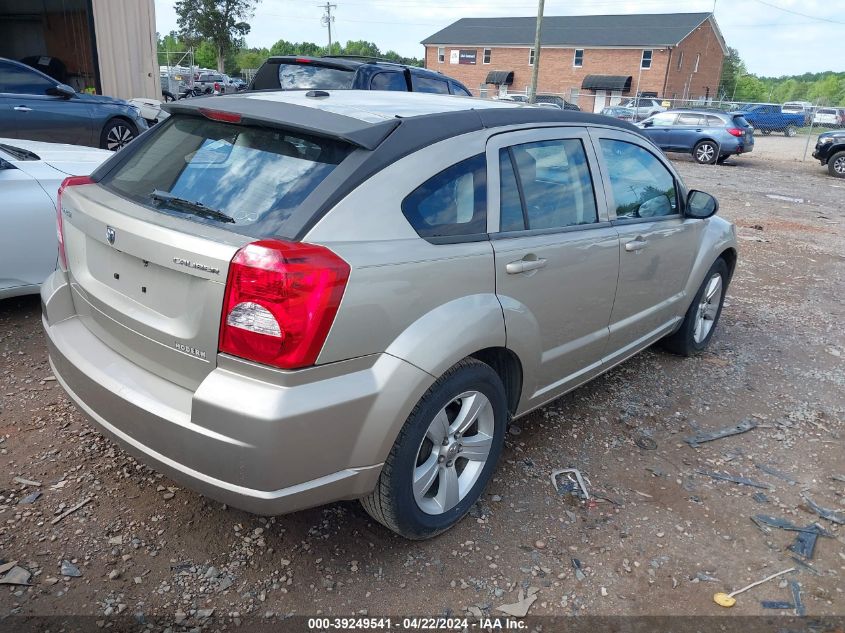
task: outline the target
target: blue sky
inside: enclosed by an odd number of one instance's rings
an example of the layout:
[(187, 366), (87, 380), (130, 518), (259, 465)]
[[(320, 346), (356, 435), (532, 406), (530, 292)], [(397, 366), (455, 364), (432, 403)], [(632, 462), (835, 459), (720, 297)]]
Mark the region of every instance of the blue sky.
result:
[[(737, 47), (751, 72), (771, 76), (828, 70), (845, 71), (845, 57), (829, 44), (840, 40), (845, 24), (845, 0), (716, 0), (716, 17), (729, 46)], [(342, 41), (363, 39), (375, 42), (382, 50), (392, 49), (404, 55), (421, 57), (423, 49), (419, 41), (462, 17), (515, 16), (536, 15), (536, 0), (331, 0), (335, 5), (334, 39)], [(327, 34), (319, 19), (323, 12), (317, 1), (301, 3), (290, 0), (259, 0), (247, 43), (251, 46), (269, 46), (278, 40), (326, 42)], [(546, 0), (546, 15), (649, 13), (711, 11), (715, 0)], [(157, 30), (164, 33), (177, 29), (173, 0), (155, 0)]]

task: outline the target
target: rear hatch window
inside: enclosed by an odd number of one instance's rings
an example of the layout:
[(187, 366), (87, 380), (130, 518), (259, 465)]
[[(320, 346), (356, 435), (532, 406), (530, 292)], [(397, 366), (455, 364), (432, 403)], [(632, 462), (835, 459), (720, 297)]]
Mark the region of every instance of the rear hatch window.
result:
[(284, 224), (291, 214), (348, 155), (352, 147), (343, 142), (280, 129), (235, 124), (198, 117), (176, 115), (167, 120), (152, 138), (142, 145), (100, 182), (109, 190), (159, 212), (183, 217), (254, 237), (273, 235), (285, 236)]
[(748, 128), (752, 127), (746, 119), (741, 115), (733, 115), (733, 120), (735, 124), (739, 127)]
[(308, 89), (351, 89), (354, 78), (354, 71), (346, 69), (335, 68), (309, 63), (307, 64), (279, 64), (279, 81), (281, 89), (285, 90)]

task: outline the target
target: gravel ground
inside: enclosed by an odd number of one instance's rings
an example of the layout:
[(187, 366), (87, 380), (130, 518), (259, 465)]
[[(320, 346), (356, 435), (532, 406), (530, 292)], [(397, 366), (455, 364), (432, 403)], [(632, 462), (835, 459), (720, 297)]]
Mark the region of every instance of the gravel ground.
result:
[[(356, 503), (342, 503), (276, 518), (261, 518), (220, 506), (140, 465), (87, 425), (50, 374), (36, 298), (0, 301), (0, 558), (16, 564), (32, 585), (0, 587), (0, 614), (83, 614), (101, 619), (119, 613), (157, 617), (176, 628), (292, 614), (402, 614), (503, 615), (498, 607), (517, 603), (524, 594), (529, 615), (714, 615), (727, 613), (712, 602), (715, 591), (730, 591), (792, 566), (798, 570), (740, 596), (730, 615), (777, 614), (762, 608), (760, 600), (793, 600), (790, 582), (796, 582), (808, 615), (845, 615), (845, 530), (815, 514), (801, 492), (820, 505), (845, 515), (845, 461), (843, 447), (845, 398), (843, 276), (845, 272), (845, 181), (833, 179), (815, 162), (797, 163), (803, 139), (759, 138), (755, 153), (720, 167), (701, 167), (680, 156), (677, 163), (688, 185), (715, 193), (721, 202), (721, 214), (737, 223), (741, 244), (740, 262), (716, 336), (706, 354), (685, 360), (652, 349), (514, 424), (496, 477), (469, 518), (444, 535), (429, 542), (405, 542), (373, 522)], [(805, 527), (817, 521), (831, 536), (819, 538), (812, 560), (795, 562), (788, 548), (797, 532), (755, 526), (750, 516), (768, 514)], [(567, 467), (580, 468), (596, 498), (591, 504), (552, 489), (550, 471)], [(745, 421), (757, 424), (751, 431), (691, 448), (682, 438)], [(717, 480), (701, 471), (747, 477), (761, 488)]]

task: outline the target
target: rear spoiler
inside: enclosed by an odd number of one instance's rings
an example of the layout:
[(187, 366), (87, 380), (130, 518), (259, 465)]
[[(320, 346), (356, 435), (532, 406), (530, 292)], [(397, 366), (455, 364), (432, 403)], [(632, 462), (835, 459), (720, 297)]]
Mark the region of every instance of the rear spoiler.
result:
[(208, 98), (198, 98), (163, 104), (161, 108), (172, 114), (182, 114), (192, 116), (205, 116), (201, 110), (211, 110), (240, 116), (241, 123), (285, 129), (320, 137), (340, 140), (363, 149), (372, 150), (379, 146), (401, 122), (398, 118), (376, 123), (369, 123), (359, 119), (329, 112), (320, 109), (283, 102), (255, 99), (235, 94), (230, 96), (219, 96)]

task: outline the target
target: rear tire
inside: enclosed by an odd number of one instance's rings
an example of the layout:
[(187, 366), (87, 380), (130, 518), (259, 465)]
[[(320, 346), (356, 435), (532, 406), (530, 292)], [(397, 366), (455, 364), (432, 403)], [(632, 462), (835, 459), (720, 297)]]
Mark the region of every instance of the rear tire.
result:
[(724, 164), (727, 160), (731, 158), (731, 155), (722, 155), (717, 159), (717, 163), (720, 165)]
[(698, 143), (693, 150), (693, 159), (700, 164), (712, 164), (717, 161), (718, 153), (718, 146), (712, 141), (706, 140)]
[(845, 151), (840, 151), (831, 156), (828, 161), (828, 170), (830, 175), (839, 178), (845, 178)]
[(784, 130), (784, 135), (787, 137), (791, 137), (789, 138), (796, 136), (797, 132), (797, 128), (796, 127), (792, 125), (788, 125)]
[(771, 130), (765, 130), (767, 129), (761, 130), (761, 132), (764, 136), (767, 136), (771, 134)]
[(669, 352), (686, 357), (702, 351), (707, 347), (715, 331), (721, 314), (729, 278), (728, 265), (720, 256), (714, 263), (706, 274), (703, 282), (686, 313), (680, 328), (675, 333), (661, 340), (661, 346)]
[(107, 122), (103, 129), (101, 134), (100, 145), (101, 149), (107, 149), (113, 151), (117, 151), (126, 145), (136, 137), (138, 136), (138, 130), (134, 124), (124, 119), (114, 118)]
[(443, 532), (460, 521), (480, 497), (494, 471), (503, 446), (506, 426), (509, 418), (505, 390), (500, 378), (490, 366), (475, 359), (465, 359), (450, 369), (433, 384), (418, 402), (403, 426), (386, 460), (374, 491), (360, 502), (372, 518), (403, 537), (414, 540), (428, 539)]

